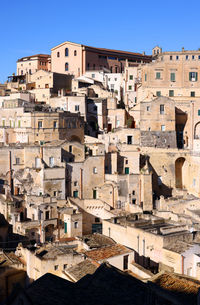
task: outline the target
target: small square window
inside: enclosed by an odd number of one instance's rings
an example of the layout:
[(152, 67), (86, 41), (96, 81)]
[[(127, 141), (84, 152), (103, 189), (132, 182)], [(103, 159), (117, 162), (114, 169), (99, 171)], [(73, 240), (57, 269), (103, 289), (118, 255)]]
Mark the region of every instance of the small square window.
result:
[(133, 75), (130, 75), (129, 78), (131, 80), (133, 80)]
[(195, 97), (195, 91), (191, 91), (190, 94), (191, 97)]
[(161, 131), (165, 131), (165, 125), (161, 125)]
[(157, 91), (156, 94), (157, 97), (160, 97), (161, 95), (161, 91)]
[(92, 74), (92, 78), (95, 78), (95, 74)]
[(169, 90), (169, 97), (173, 97), (174, 95), (174, 90)]
[(176, 59), (177, 60), (179, 60), (179, 56), (177, 54)]
[(132, 86), (127, 87), (130, 89), (128, 90), (132, 90)]
[(95, 222), (100, 222), (100, 218), (96, 217), (95, 218)]
[(56, 265), (54, 266), (54, 270), (58, 270), (58, 267), (60, 266)]
[(136, 199), (132, 199), (132, 204), (136, 204)]

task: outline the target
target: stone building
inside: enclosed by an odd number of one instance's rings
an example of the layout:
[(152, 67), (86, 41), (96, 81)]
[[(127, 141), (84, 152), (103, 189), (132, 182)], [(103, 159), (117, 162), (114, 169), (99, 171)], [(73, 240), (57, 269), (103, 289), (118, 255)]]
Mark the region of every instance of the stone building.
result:
[(159, 53), (155, 50), (156, 52), (156, 56), (152, 62), (141, 66), (139, 70), (141, 69), (141, 83), (142, 85), (138, 91), (138, 101), (144, 100), (150, 92), (155, 96), (161, 96), (172, 97), (176, 102), (181, 101), (185, 102), (198, 99), (200, 92), (199, 85), (200, 81), (199, 77), (200, 61), (200, 51), (198, 50), (189, 51), (182, 48), (182, 51), (170, 52), (163, 52), (162, 49), (158, 49)]
[(175, 108), (175, 104), (173, 100), (165, 97), (159, 97), (151, 101), (145, 100), (140, 103), (140, 122), (141, 142), (141, 146), (160, 147), (168, 147), (177, 148), (176, 133)]
[(30, 74), (30, 75), (38, 71), (39, 70), (50, 71), (51, 69), (51, 56), (46, 54), (38, 54), (30, 56), (29, 56), (18, 59), (17, 64), (17, 75), (21, 75)]
[(0, 111), (0, 120), (1, 124), (0, 129), (0, 143), (35, 143), (51, 141), (56, 140), (70, 140), (77, 139), (81, 142), (83, 140), (84, 128), (83, 118), (78, 114), (61, 111), (52, 110), (52, 108), (34, 104), (26, 103), (22, 101), (16, 104), (14, 100), (4, 103), (3, 107)]
[(51, 68), (52, 72), (71, 74), (78, 76), (83, 75), (86, 71), (91, 70), (102, 70), (103, 67), (111, 71), (111, 73), (118, 73), (123, 71), (126, 61), (138, 63), (143, 62), (150, 62), (152, 59), (152, 57), (138, 53), (129, 52), (125, 51), (114, 50), (92, 47), (71, 42), (67, 41), (63, 43), (56, 46), (51, 49)]

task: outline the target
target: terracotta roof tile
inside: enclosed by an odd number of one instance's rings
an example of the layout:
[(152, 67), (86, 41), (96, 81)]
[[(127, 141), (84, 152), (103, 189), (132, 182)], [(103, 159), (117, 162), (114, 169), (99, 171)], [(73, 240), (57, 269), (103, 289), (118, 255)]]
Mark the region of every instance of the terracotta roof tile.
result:
[(111, 257), (120, 255), (128, 253), (131, 253), (132, 251), (124, 246), (119, 244), (117, 244), (112, 246), (102, 247), (102, 248), (89, 251), (86, 251), (85, 254), (88, 257), (94, 260), (99, 261), (110, 258)]

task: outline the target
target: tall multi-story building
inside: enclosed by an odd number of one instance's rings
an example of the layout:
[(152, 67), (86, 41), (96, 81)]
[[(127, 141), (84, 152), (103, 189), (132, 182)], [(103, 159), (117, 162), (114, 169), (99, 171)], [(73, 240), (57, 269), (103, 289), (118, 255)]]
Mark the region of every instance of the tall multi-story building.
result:
[(138, 91), (138, 100), (144, 100), (149, 94), (153, 94), (155, 96), (167, 96), (172, 98), (176, 101), (189, 101), (198, 99), (200, 96), (200, 50), (194, 51), (188, 51), (183, 48), (182, 47), (182, 51), (170, 52), (162, 52), (162, 49), (156, 46), (153, 50), (153, 62), (140, 66), (138, 74), (141, 74), (141, 82), (142, 86)]
[(28, 73), (28, 74), (32, 74), (40, 70), (50, 71), (51, 69), (51, 56), (46, 54), (36, 54), (38, 55), (34, 55), (25, 57), (18, 59), (17, 64), (17, 75), (24, 75)]
[(101, 70), (104, 68), (108, 69), (112, 73), (119, 73), (123, 72), (126, 62), (143, 63), (141, 62), (147, 63), (152, 61), (152, 57), (144, 54), (124, 51), (114, 50), (92, 47), (67, 41), (63, 43), (58, 45), (51, 49), (52, 70), (53, 72), (64, 73), (72, 74), (76, 76), (79, 76), (90, 70)]

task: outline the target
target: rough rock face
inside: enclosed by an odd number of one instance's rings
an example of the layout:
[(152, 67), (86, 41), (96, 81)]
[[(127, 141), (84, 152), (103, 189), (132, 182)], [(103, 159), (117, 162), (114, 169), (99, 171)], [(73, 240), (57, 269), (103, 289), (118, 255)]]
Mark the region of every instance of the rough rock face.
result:
[(155, 131), (141, 131), (141, 146), (148, 147), (171, 148), (175, 148), (177, 147), (176, 140), (176, 132), (174, 131), (163, 132)]

